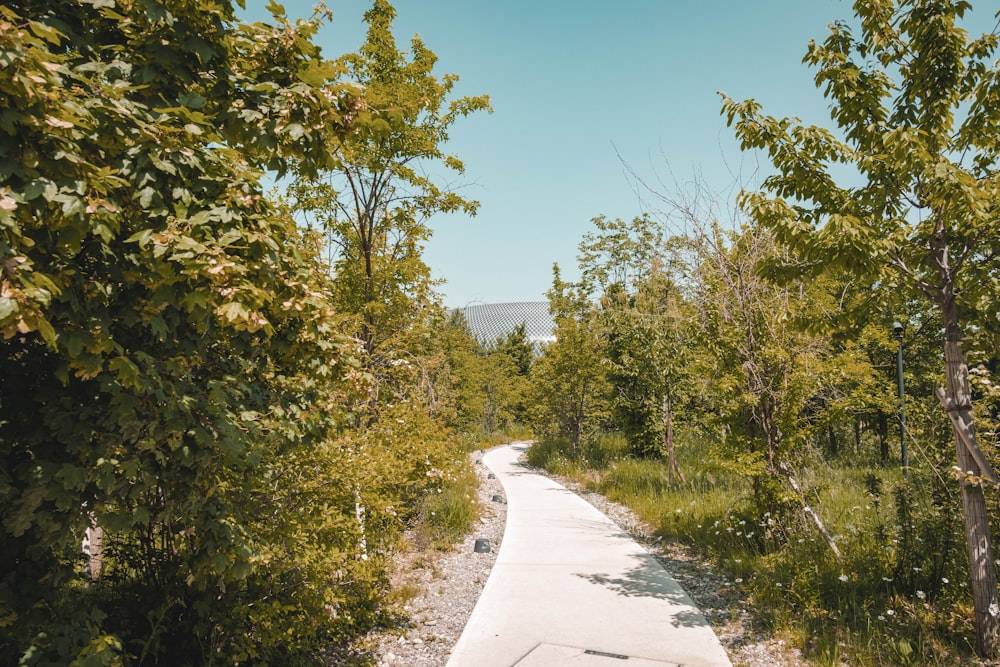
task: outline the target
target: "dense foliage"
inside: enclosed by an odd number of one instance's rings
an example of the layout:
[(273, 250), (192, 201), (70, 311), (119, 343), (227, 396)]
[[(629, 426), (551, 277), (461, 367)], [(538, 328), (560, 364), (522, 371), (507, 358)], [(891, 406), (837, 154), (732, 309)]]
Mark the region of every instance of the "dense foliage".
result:
[[(299, 226), (296, 211), (264, 193), (264, 172), (311, 178), (372, 152), (358, 137), (393, 135), (421, 122), (384, 99), (398, 82), (360, 76), (355, 65), (371, 54), (326, 61), (312, 40), (326, 13), (292, 24), (275, 4), (273, 24), (244, 23), (229, 2), (75, 2), (9, 2), (0, 7), (0, 261), (0, 461), (0, 647), (4, 662), (28, 665), (300, 663), (319, 658), (326, 648), (370, 627), (383, 612), (386, 558), (398, 529), (418, 515), (425, 497), (463, 480), (463, 459), (443, 421), (424, 402), (380, 401), (381, 368), (415, 368), (441, 352), (425, 339), (397, 342), (387, 365), (374, 367), (372, 340), (353, 326), (371, 320), (374, 300), (395, 305), (393, 331), (428, 326), (434, 301), (427, 290), (352, 302), (344, 291), (361, 289), (345, 264), (329, 269), (322, 236)], [(420, 394), (420, 373), (400, 371), (393, 398)], [(366, 18), (382, 35), (388, 32), (393, 9), (380, 1)], [(420, 46), (413, 70), (428, 77), (434, 54)], [(404, 169), (396, 152), (378, 158)], [(438, 87), (438, 100), (447, 96), (451, 83)], [(80, 552), (87, 535), (90, 558)]]

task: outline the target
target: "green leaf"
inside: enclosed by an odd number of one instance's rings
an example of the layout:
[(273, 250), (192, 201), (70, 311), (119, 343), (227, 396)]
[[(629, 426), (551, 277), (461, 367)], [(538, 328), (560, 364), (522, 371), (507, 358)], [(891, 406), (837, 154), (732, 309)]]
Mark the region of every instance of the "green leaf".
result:
[(125, 241), (127, 243), (137, 243), (140, 247), (144, 247), (151, 239), (154, 233), (154, 229), (144, 229), (128, 237)]
[(119, 356), (111, 359), (109, 363), (109, 369), (116, 374), (123, 386), (133, 389), (141, 389), (140, 374), (140, 370), (134, 363), (124, 356)]
[(217, 307), (217, 313), (230, 322), (244, 322), (249, 319), (249, 311), (242, 303), (236, 302), (229, 302)]
[(8, 297), (0, 297), (0, 321), (2, 321), (19, 311), (18, 303), (15, 299)]

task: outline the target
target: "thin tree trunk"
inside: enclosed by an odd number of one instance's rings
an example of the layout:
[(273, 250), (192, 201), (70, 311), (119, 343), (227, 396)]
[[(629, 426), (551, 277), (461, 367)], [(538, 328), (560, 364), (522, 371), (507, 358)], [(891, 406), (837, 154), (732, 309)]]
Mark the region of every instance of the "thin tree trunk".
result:
[(95, 516), (90, 513), (90, 526), (86, 529), (83, 542), (83, 552), (86, 558), (85, 573), (91, 581), (97, 581), (101, 576), (103, 561), (103, 530), (96, 522)]
[[(839, 443), (833, 424), (831, 423), (827, 425), (827, 432), (831, 457), (837, 457), (839, 454)], [(829, 402), (826, 398), (822, 398), (822, 406), (824, 411), (829, 410)]]
[(662, 404), (664, 423), (663, 440), (668, 459), (668, 483), (672, 486), (675, 481), (675, 474), (680, 483), (685, 483), (685, 479), (677, 461), (674, 443), (673, 432), (672, 403), (669, 390), (664, 395)]
[(884, 413), (880, 413), (878, 417), (877, 427), (877, 431), (879, 442), (880, 461), (885, 465), (889, 459), (889, 449), (887, 429), (888, 429), (888, 421)]
[[(962, 479), (960, 483), (970, 574), (970, 584), (974, 602), (977, 652), (984, 657), (993, 657), (997, 651), (1000, 632), (1000, 605), (986, 505), (982, 486)], [(957, 307), (951, 299), (943, 308), (946, 328), (945, 354), (947, 391), (944, 398), (952, 419), (959, 469), (976, 476), (992, 473), (980, 466), (974, 454), (978, 448), (976, 444), (967, 363), (961, 350), (961, 336), (957, 321)]]
[(811, 519), (838, 562), (843, 562), (843, 557), (833, 538), (827, 530), (823, 522), (819, 516), (811, 507), (806, 500), (797, 483), (792, 476), (791, 471), (785, 463), (781, 463), (780, 468), (790, 485), (802, 501), (804, 513)]

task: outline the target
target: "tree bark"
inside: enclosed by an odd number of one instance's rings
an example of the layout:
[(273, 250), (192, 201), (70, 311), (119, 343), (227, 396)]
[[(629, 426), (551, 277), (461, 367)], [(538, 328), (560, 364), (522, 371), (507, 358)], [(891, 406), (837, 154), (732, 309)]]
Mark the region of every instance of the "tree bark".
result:
[(862, 435), (862, 423), (861, 418), (855, 417), (853, 425), (854, 435), (854, 452), (855, 456), (859, 455), (861, 451)]
[(879, 442), (880, 461), (884, 464), (888, 463), (889, 457), (888, 428), (888, 419), (884, 413), (880, 413), (878, 417), (877, 431)]
[[(981, 484), (972, 483), (963, 477), (960, 481), (970, 575), (970, 583), (975, 611), (976, 649), (980, 656), (991, 658), (996, 655), (1000, 630), (1000, 603), (998, 599), (997, 584), (985, 498)], [(957, 307), (953, 298), (944, 300), (943, 311), (946, 334), (945, 348), (947, 393), (945, 403), (952, 419), (959, 469), (976, 476), (992, 473), (980, 467), (973, 453), (977, 449), (972, 412), (971, 393), (967, 363), (961, 350), (961, 334), (958, 324)], [(972, 440), (968, 444), (963, 438)]]
[(85, 573), (91, 581), (95, 581), (100, 580), (103, 562), (103, 539), (104, 535), (103, 530), (96, 522), (94, 515), (90, 514), (90, 526), (86, 529), (83, 544), (83, 552), (86, 558)]
[(672, 402), (671, 400), (669, 390), (664, 394), (662, 405), (664, 424), (663, 439), (668, 459), (668, 483), (672, 486), (675, 481), (675, 475), (682, 484), (686, 482), (677, 461), (673, 436)]

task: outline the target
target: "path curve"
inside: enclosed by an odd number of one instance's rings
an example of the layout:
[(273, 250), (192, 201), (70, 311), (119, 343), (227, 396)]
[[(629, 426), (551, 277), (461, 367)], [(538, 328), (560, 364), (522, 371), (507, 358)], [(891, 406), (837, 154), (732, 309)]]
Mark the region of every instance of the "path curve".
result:
[(566, 665), (589, 667), (647, 667), (673, 665), (688, 667), (731, 667), (731, 663), (711, 627), (681, 587), (654, 558), (603, 514), (570, 490), (517, 461), (529, 444), (515, 443), (489, 451), (482, 459), (503, 485), (508, 505), (506, 528), (497, 559), (478, 602), (450, 658), (448, 667), (551, 667)]

